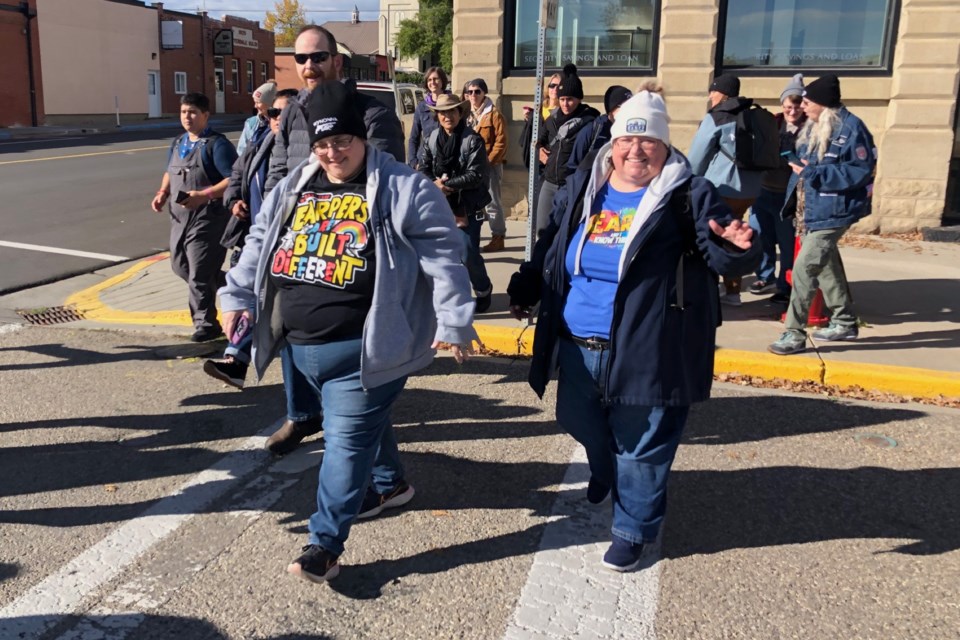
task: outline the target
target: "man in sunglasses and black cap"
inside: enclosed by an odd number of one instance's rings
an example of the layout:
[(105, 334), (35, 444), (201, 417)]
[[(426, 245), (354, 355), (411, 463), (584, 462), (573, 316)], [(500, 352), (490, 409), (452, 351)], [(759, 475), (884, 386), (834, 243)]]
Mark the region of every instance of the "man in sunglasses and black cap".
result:
[[(327, 82), (339, 81), (344, 60), (337, 50), (336, 38), (327, 30), (318, 25), (306, 25), (300, 31), (294, 45), (294, 59), (297, 72), (305, 86), (281, 116), (280, 131), (277, 135), (266, 186), (267, 193), (283, 178), (311, 154), (306, 119), (306, 103), (311, 92), (318, 86)], [(356, 92), (354, 82), (348, 79), (343, 81), (354, 92), (356, 102), (363, 113), (368, 142), (375, 147), (391, 154), (402, 163), (405, 159), (403, 130), (397, 114), (374, 98)]]

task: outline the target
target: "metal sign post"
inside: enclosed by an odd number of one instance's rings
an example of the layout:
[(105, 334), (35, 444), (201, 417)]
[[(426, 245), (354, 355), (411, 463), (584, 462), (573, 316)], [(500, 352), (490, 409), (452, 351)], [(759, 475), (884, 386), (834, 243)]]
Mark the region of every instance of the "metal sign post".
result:
[(543, 97), (543, 72), (545, 52), (545, 42), (546, 30), (556, 28), (556, 24), (559, 0), (543, 0), (541, 4), (538, 29), (537, 51), (535, 77), (536, 86), (534, 100), (534, 108), (530, 115), (532, 120), (527, 199), (528, 205), (528, 221), (525, 248), (525, 260), (529, 261), (532, 256), (533, 246), (536, 240), (537, 219), (537, 196), (539, 185), (538, 158), (539, 154), (537, 144), (539, 138), (540, 120)]

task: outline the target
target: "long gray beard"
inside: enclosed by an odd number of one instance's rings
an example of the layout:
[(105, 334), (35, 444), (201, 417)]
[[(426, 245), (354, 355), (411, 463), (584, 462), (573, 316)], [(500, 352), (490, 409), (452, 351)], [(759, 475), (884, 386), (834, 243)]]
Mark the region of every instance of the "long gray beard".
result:
[(820, 162), (829, 148), (830, 142), (834, 134), (839, 128), (842, 122), (837, 109), (829, 108), (824, 108), (816, 122), (809, 118), (798, 136), (798, 146), (805, 146), (809, 155), (816, 154)]

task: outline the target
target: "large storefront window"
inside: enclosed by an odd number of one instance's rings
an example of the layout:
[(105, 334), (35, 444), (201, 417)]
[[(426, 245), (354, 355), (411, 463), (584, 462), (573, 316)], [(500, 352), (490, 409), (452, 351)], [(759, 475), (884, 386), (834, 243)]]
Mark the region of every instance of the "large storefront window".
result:
[[(582, 71), (594, 68), (651, 70), (653, 66), (653, 55), (656, 44), (656, 17), (659, 13), (658, 0), (559, 0), (557, 29), (547, 31), (544, 66), (548, 69), (561, 67), (568, 62), (574, 62)], [(532, 69), (536, 68), (538, 25), (540, 0), (513, 0), (514, 38), (512, 57), (512, 69)]]
[(888, 66), (895, 0), (726, 0), (723, 5), (725, 24), (721, 63), (724, 68), (824, 68), (882, 69)]

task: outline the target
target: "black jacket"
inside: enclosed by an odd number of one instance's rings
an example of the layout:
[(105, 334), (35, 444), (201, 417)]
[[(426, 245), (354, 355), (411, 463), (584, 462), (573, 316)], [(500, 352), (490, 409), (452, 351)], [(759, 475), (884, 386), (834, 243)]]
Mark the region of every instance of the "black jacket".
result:
[[(310, 156), (310, 144), (307, 126), (306, 104), (311, 92), (304, 87), (295, 99), (289, 101), (281, 116), (280, 128), (271, 158), (266, 182), (265, 193), (269, 192), (290, 172)], [(343, 84), (355, 92), (355, 102), (363, 114), (363, 118), (366, 128), (367, 142), (373, 146), (394, 156), (398, 161), (403, 162), (405, 157), (403, 128), (395, 112), (376, 99), (356, 91), (356, 82), (351, 79), (344, 79)]]
[(567, 176), (574, 172), (567, 168), (567, 164), (574, 147), (577, 135), (582, 128), (592, 123), (594, 119), (600, 116), (599, 111), (582, 102), (574, 112), (565, 117), (560, 109), (555, 110), (545, 121), (539, 135), (538, 148), (547, 148), (550, 153), (543, 174), (543, 179), (556, 185), (564, 185)]
[[(458, 191), (446, 197), (456, 215), (466, 215), (478, 212), (491, 202), (489, 191), (489, 167), (483, 138), (469, 127), (464, 127), (461, 134), (459, 164), (460, 170), (454, 175), (449, 175), (445, 186)], [(432, 132), (426, 142), (422, 147), (419, 169), (432, 181), (442, 176), (442, 171), (439, 166), (437, 149), (439, 136), (439, 128)]]
[[(692, 176), (664, 197), (627, 250), (627, 267), (617, 288), (611, 330), (611, 342), (604, 401), (608, 403), (653, 406), (683, 406), (709, 398), (714, 364), (715, 336), (720, 320), (717, 274), (734, 275), (750, 273), (759, 263), (760, 253), (759, 241), (745, 252), (726, 244), (709, 229), (710, 218), (725, 226), (732, 219), (729, 207), (722, 202), (711, 182)], [(555, 373), (557, 341), (564, 326), (563, 312), (570, 281), (564, 264), (568, 247), (582, 219), (583, 200), (593, 169), (581, 166), (565, 186), (566, 197), (556, 199), (548, 227), (541, 232), (530, 262), (524, 263), (508, 284), (511, 305), (532, 306), (539, 303), (529, 381), (532, 388), (542, 397), (551, 374)], [(683, 261), (681, 296), (677, 289), (679, 260)]]
[[(273, 132), (268, 132), (259, 145), (247, 144), (243, 152), (234, 164), (228, 185), (224, 193), (223, 201), (228, 211), (232, 211), (234, 204), (239, 201), (245, 202), (249, 205), (251, 201), (250, 188), (253, 177), (264, 162), (269, 162), (275, 141)], [(229, 249), (243, 244), (243, 240), (250, 228), (250, 219), (243, 220), (231, 215), (221, 239), (221, 245)]]

